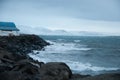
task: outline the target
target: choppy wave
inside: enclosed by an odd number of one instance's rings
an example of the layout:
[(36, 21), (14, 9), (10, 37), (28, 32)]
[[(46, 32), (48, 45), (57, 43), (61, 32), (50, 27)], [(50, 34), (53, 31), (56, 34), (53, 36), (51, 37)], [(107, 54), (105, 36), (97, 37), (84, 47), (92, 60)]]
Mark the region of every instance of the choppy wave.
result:
[(109, 70), (107, 71), (112, 70), (116, 70), (119, 68), (108, 68), (104, 67), (94, 66), (89, 63), (84, 63), (73, 61), (68, 60), (70, 59), (65, 59), (65, 60), (55, 56), (56, 55), (52, 53), (60, 54), (64, 53), (67, 54), (65, 52), (76, 50), (79, 50), (77, 51), (82, 50), (82, 51), (85, 50), (83, 51), (91, 50), (91, 48), (86, 48), (86, 46), (79, 45), (79, 47), (76, 47), (78, 46), (74, 43), (60, 43), (49, 41), (47, 41), (53, 45), (47, 46), (45, 47), (45, 51), (34, 51), (34, 53), (40, 53), (35, 55), (33, 54), (29, 54), (32, 58), (38, 60), (38, 61), (49, 62), (55, 62), (53, 61), (57, 62), (61, 62), (59, 61), (67, 63), (73, 71), (79, 71), (79, 72), (87, 70), (96, 71), (102, 71), (105, 70), (105, 71)]
[(90, 70), (93, 71), (105, 71), (114, 70), (118, 70), (120, 68), (114, 68), (104, 67), (94, 66), (89, 63), (85, 63), (75, 62), (69, 62), (68, 64), (73, 70), (78, 71)]
[(57, 41), (64, 41), (64, 39), (57, 39)]
[(79, 45), (75, 43), (70, 42), (72, 43), (68, 43), (60, 42), (62, 43), (57, 42), (53, 42), (48, 40), (48, 42), (52, 44), (52, 45), (45, 47), (45, 51), (48, 51), (50, 53), (55, 52), (53, 53), (57, 52), (55, 53), (59, 52), (63, 52), (77, 50), (83, 50), (84, 51), (91, 50), (91, 48), (84, 47), (86, 46), (84, 45)]
[(74, 42), (78, 43), (79, 42), (81, 41), (79, 40), (74, 40)]
[[(79, 72), (88, 71), (98, 72), (101, 71), (106, 71), (117, 70), (120, 68), (114, 67), (107, 67), (101, 66), (103, 67), (99, 66), (93, 65), (92, 64), (88, 62), (84, 63), (78, 61), (74, 61), (74, 58), (73, 60), (69, 58), (67, 58), (64, 56), (63, 55), (65, 54), (66, 54), (70, 55), (68, 54), (72, 51), (79, 51), (77, 52), (82, 51), (87, 51), (92, 49), (90, 48), (89, 48), (85, 45), (78, 44), (76, 43), (80, 41), (74, 41), (73, 43), (71, 42), (67, 42), (69, 43), (62, 41), (60, 40), (62, 39), (58, 40), (62, 42), (58, 42), (48, 41), (50, 40), (46, 41), (50, 43), (53, 45), (47, 46), (46, 45), (45, 50), (41, 51), (34, 51), (33, 50), (34, 54), (33, 53), (30, 53), (29, 56), (36, 60), (46, 62), (44, 63), (49, 62), (65, 62), (71, 69), (71, 70)], [(61, 59), (61, 57), (64, 57), (64, 58)], [(34, 53), (38, 53), (39, 54), (36, 54)], [(62, 56), (60, 54), (64, 54), (62, 55)], [(58, 54), (60, 55), (59, 57)]]
[[(114, 68), (104, 67), (94, 66), (89, 63), (84, 63), (73, 61), (61, 59), (57, 57), (58, 58), (52, 57), (49, 58), (48, 56), (52, 56), (52, 54), (49, 54), (41, 53), (36, 55), (32, 54), (29, 54), (29, 56), (36, 60), (46, 62), (44, 63), (51, 62), (61, 62), (59, 61), (64, 62), (71, 68), (71, 70), (79, 72), (86, 71), (96, 71), (94, 72), (99, 71), (108, 71), (113, 70), (117, 70), (120, 68), (116, 68), (112, 67)], [(41, 52), (41, 51), (40, 50), (40, 52)]]

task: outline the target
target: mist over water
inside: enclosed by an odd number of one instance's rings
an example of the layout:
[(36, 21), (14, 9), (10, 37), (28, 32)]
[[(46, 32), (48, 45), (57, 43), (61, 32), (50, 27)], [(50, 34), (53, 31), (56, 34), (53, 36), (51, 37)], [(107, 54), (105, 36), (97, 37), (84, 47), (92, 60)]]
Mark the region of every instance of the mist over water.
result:
[(45, 50), (41, 51), (34, 51), (35, 54), (31, 53), (29, 55), (34, 59), (45, 62), (65, 62), (70, 67), (74, 74), (75, 73), (86, 74), (90, 74), (94, 75), (103, 73), (112, 72), (118, 72), (120, 68), (120, 37), (87, 37), (69, 36), (40, 36), (43, 38), (47, 41), (53, 45), (47, 46), (46, 45)]

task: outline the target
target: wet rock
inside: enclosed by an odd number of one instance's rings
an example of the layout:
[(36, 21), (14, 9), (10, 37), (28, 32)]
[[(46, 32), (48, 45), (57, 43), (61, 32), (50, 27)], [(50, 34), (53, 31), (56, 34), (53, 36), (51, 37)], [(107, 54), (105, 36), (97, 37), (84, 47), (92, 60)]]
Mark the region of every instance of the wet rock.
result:
[(75, 77), (73, 77), (69, 80), (120, 80), (120, 73), (108, 73), (110, 74), (105, 73), (107, 74), (102, 74), (94, 76), (87, 76), (83, 75)]
[(9, 72), (4, 72), (0, 73), (0, 80), (25, 80), (25, 78), (22, 74), (21, 72), (16, 71), (12, 72), (14, 71), (7, 71)]
[(24, 74), (25, 73), (31, 75), (39, 74), (39, 70), (40, 66), (39, 65), (29, 61), (30, 60), (23, 60), (19, 62), (17, 62), (12, 71), (19, 71), (23, 73)]
[(39, 62), (34, 60), (27, 55), (29, 53), (33, 51), (31, 50), (40, 50), (45, 46), (50, 44), (48, 43), (39, 37), (35, 35), (22, 35), (20, 36), (10, 36), (12, 37), (6, 36), (0, 36), (0, 80), (40, 80), (38, 74), (39, 76), (40, 71), (40, 67), (44, 64), (43, 62)]
[(11, 70), (13, 66), (9, 64), (0, 64), (0, 74), (1, 72), (10, 71)]
[(70, 69), (65, 63), (57, 62), (51, 62), (49, 63), (48, 63), (44, 65), (40, 68), (40, 74), (41, 80), (69, 80), (70, 76), (71, 78), (72, 73)]
[(29, 53), (33, 50), (40, 50), (45, 46), (50, 44), (48, 43), (44, 40), (38, 36), (34, 35), (21, 35), (19, 36), (0, 36), (0, 47), (8, 51), (9, 52), (14, 53), (25, 54)]

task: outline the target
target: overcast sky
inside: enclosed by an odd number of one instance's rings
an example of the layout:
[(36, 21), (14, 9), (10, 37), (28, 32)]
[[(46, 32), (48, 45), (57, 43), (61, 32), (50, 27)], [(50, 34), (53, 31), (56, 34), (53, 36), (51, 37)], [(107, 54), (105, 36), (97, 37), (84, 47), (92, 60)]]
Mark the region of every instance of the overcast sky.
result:
[(7, 21), (14, 22), (18, 25), (23, 25), (33, 27), (43, 27), (54, 30), (59, 29), (63, 29), (69, 31), (86, 31), (105, 32), (116, 33), (120, 34), (120, 0), (0, 0), (0, 21)]

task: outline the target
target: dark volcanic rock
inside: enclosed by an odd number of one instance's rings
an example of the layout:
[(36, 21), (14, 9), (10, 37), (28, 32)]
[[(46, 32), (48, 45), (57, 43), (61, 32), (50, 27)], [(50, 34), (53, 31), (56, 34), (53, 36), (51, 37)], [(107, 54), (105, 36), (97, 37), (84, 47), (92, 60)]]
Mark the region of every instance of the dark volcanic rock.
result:
[(40, 68), (40, 74), (41, 80), (69, 80), (69, 79), (72, 75), (72, 73), (70, 69), (65, 63), (57, 62), (51, 62), (49, 63), (48, 63), (44, 65)]
[[(45, 64), (42, 62), (35, 61), (30, 58), (24, 58), (26, 57), (20, 58), (23, 57), (18, 55), (20, 54), (16, 54), (14, 57), (13, 53), (8, 53), (10, 52), (0, 50), (1, 51), (0, 56), (0, 80), (38, 80), (36, 79), (40, 80), (40, 79), (35, 77), (39, 74), (40, 74), (40, 69), (41, 65)], [(13, 58), (17, 55), (19, 57), (21, 57), (17, 59), (19, 60), (16, 60), (16, 58)]]
[[(40, 72), (39, 73), (40, 68), (43, 63), (44, 62), (41, 62), (35, 61), (30, 58), (25, 57), (27, 58), (23, 57), (25, 56), (21, 56), (18, 54), (11, 53), (3, 50), (0, 50), (0, 80), (36, 80), (36, 74), (37, 76)], [(18, 56), (17, 57), (17, 58), (14, 57)], [(18, 61), (17, 59), (18, 57)]]
[[(28, 56), (27, 57), (27, 53), (31, 52), (33, 50), (40, 50), (45, 46), (50, 44), (48, 43), (39, 37), (35, 35), (22, 35), (20, 36), (0, 36), (0, 80), (37, 80), (36, 75), (38, 75), (40, 70), (41, 65), (45, 64), (43, 62), (39, 62), (34, 60)], [(39, 80), (39, 78), (37, 79)]]
[(72, 73), (69, 67), (64, 63), (50, 63), (44, 64), (43, 62), (39, 62), (34, 60), (28, 56), (27, 57), (27, 53), (29, 53), (33, 50), (40, 50), (44, 48), (44, 46), (49, 45), (49, 43), (48, 43), (39, 37), (34, 35), (23, 35), (19, 36), (4, 36), (0, 37), (0, 80), (69, 80), (70, 76), (71, 78)]
[(83, 75), (79, 75), (75, 76), (75, 73), (73, 76), (75, 77), (73, 77), (69, 80), (120, 80), (120, 73), (108, 73), (110, 74), (105, 73), (107, 74), (102, 74), (94, 76), (90, 76), (86, 75), (87, 76)]
[(0, 36), (0, 47), (10, 52), (14, 53), (18, 53), (24, 55), (26, 53), (32, 52), (30, 51), (32, 50), (40, 50), (45, 46), (50, 44), (48, 43), (44, 40), (38, 36), (34, 35), (21, 35), (19, 36)]
[(26, 80), (23, 78), (25, 78), (22, 74), (21, 72), (16, 71), (12, 72), (14, 71), (7, 71), (9, 72), (4, 72), (0, 73), (0, 80)]

